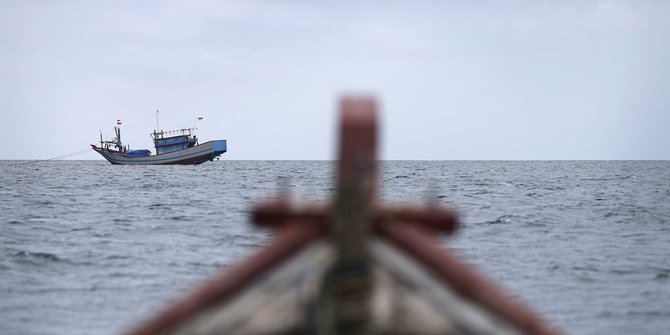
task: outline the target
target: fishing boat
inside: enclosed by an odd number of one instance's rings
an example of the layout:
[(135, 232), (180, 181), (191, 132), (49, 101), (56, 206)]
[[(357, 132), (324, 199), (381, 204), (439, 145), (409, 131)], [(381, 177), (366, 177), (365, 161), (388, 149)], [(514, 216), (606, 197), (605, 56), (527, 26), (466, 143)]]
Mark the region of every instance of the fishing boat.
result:
[(164, 165), (171, 164), (194, 165), (214, 160), (227, 151), (227, 140), (214, 140), (201, 143), (195, 134), (196, 128), (187, 128), (168, 131), (155, 130), (151, 135), (156, 151), (156, 155), (151, 155), (151, 151), (146, 149), (130, 150), (129, 146), (122, 143), (121, 138), (121, 122), (117, 119), (117, 124), (114, 128), (114, 137), (110, 140), (105, 141), (100, 133), (100, 146), (91, 144), (92, 149), (101, 155), (112, 164), (125, 165)]
[(454, 334), (558, 334), (557, 330), (542, 320), (529, 308), (518, 302), (443, 245), (439, 235), (455, 232), (458, 221), (454, 211), (435, 203), (389, 206), (376, 199), (377, 172), (376, 139), (376, 104), (371, 98), (344, 98), (341, 105), (339, 157), (336, 185), (332, 202), (297, 202), (281, 197), (261, 203), (252, 210), (252, 219), (258, 226), (276, 230), (268, 242), (244, 261), (228, 267), (132, 331), (131, 335), (228, 334)]

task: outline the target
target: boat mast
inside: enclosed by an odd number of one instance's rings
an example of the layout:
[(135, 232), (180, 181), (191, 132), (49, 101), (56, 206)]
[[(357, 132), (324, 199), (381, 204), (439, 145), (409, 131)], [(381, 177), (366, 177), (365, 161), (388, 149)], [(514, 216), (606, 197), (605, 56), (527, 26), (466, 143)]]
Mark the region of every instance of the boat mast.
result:
[(157, 108), (156, 115), (156, 132), (158, 132), (159, 128), (159, 111)]
[(122, 121), (117, 119), (117, 127), (115, 127), (116, 137), (116, 143), (117, 149), (121, 150), (122, 148), (122, 144), (120, 130), (121, 122)]
[(197, 129), (198, 121), (202, 121), (204, 117), (200, 116), (198, 117), (197, 117), (194, 123), (193, 129), (194, 129), (195, 132)]

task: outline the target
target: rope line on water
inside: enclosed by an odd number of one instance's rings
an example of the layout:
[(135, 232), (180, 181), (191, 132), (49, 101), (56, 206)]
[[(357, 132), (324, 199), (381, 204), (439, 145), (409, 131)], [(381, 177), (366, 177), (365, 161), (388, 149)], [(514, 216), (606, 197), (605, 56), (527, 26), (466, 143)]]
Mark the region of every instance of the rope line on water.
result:
[(58, 156), (46, 159), (42, 159), (47, 161), (52, 160), (62, 159), (72, 157), (83, 154), (88, 152), (93, 149), (89, 148), (84, 149), (74, 152)]
[(16, 165), (32, 164), (33, 163), (39, 162), (56, 160), (61, 159), (68, 158), (84, 154), (92, 150), (91, 148), (88, 148), (62, 155), (45, 159), (30, 160), (25, 162), (20, 162)]

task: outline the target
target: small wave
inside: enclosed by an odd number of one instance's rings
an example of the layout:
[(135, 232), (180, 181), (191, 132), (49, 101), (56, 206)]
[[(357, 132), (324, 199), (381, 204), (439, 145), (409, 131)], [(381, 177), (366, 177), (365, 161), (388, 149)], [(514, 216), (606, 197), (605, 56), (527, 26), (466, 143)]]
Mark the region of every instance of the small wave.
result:
[(559, 191), (567, 189), (563, 186), (547, 186), (542, 188), (543, 190), (554, 191)]
[(103, 258), (107, 260), (123, 259), (127, 259), (130, 258), (126, 255), (114, 254), (110, 255), (107, 256)]
[(31, 257), (42, 258), (50, 260), (61, 260), (54, 254), (43, 252), (33, 252), (23, 251), (19, 251), (14, 254), (14, 256), (19, 257), (24, 257), (28, 256)]
[(47, 200), (37, 200), (32, 203), (33, 205), (46, 206), (53, 205), (54, 203), (53, 201)]
[(233, 244), (240, 247), (249, 248), (255, 248), (260, 246), (261, 245), (259, 242), (245, 241), (235, 241)]
[(56, 262), (60, 262), (65, 261), (56, 255), (51, 253), (45, 252), (18, 251), (10, 256), (20, 263), (35, 264), (39, 264)]
[(559, 264), (555, 262), (551, 262), (548, 267), (548, 270), (552, 271), (556, 271), (560, 269), (560, 265)]
[(624, 238), (644, 237), (648, 236), (648, 234), (646, 233), (627, 233), (629, 234), (625, 234), (619, 235), (619, 237)]
[(494, 220), (486, 221), (487, 224), (509, 224), (513, 222), (513, 215), (506, 214), (506, 215), (501, 216)]
[(613, 269), (609, 271), (611, 274), (618, 275), (628, 275), (635, 274), (639, 272), (639, 270), (633, 269)]
[(632, 311), (628, 311), (626, 314), (630, 316), (643, 316), (664, 317), (670, 317), (670, 312), (666, 311), (654, 310), (652, 311), (648, 310), (646, 311), (634, 310)]
[(136, 278), (137, 276), (137, 274), (133, 272), (122, 272), (116, 271), (118, 272), (113, 272), (106, 274), (105, 273), (105, 278)]
[(580, 180), (585, 181), (614, 181), (630, 179), (636, 179), (636, 176), (632, 175), (627, 175), (623, 176), (614, 176), (610, 177), (594, 178), (583, 178)]
[(410, 176), (406, 175), (396, 175), (396, 176), (382, 180), (385, 182), (387, 181), (391, 181), (395, 179), (407, 179), (411, 178)]
[(606, 218), (614, 216), (619, 216), (620, 214), (620, 213), (613, 211), (609, 211), (611, 212), (607, 212), (605, 215)]
[(153, 210), (164, 209), (170, 210), (171, 208), (169, 205), (157, 203), (155, 204), (153, 204), (149, 205), (149, 210)]
[(48, 218), (39, 216), (30, 214), (29, 216), (28, 214), (27, 220), (30, 222), (43, 223), (47, 223), (52, 219)]
[(526, 226), (537, 227), (546, 227), (547, 225), (545, 221), (541, 220), (534, 220), (527, 222)]
[(654, 279), (661, 281), (670, 280), (670, 269), (666, 268), (652, 267), (649, 269), (654, 273), (655, 273)]
[(597, 267), (590, 265), (586, 265), (588, 266), (573, 266), (571, 270), (580, 271), (599, 272), (600, 271)]

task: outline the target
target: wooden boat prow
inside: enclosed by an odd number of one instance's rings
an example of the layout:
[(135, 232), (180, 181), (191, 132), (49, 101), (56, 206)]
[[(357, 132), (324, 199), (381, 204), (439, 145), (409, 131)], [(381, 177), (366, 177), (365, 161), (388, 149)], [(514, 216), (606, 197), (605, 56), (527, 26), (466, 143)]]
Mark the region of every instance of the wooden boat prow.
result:
[(456, 215), (451, 210), (434, 204), (407, 206), (386, 206), (375, 202), (376, 176), (376, 105), (372, 99), (355, 97), (342, 100), (337, 190), (332, 203), (292, 203), (284, 199), (272, 200), (257, 206), (253, 212), (253, 220), (259, 227), (271, 227), (276, 233), (268, 242), (243, 262), (228, 268), (133, 331), (132, 335), (165, 334), (480, 334), (557, 334), (556, 330), (550, 327), (526, 307), (512, 299), (494, 284), (462, 261), (439, 242), (438, 235), (453, 232), (457, 225)]

